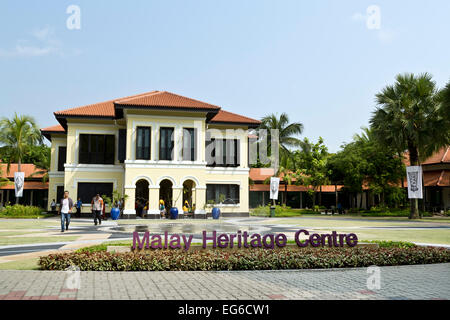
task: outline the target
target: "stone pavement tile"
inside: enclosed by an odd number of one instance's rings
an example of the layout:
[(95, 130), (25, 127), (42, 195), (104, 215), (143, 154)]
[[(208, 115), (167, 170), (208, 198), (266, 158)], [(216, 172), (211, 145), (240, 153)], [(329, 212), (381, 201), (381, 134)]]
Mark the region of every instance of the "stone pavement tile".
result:
[(50, 295), (46, 296), (42, 296), (41, 295), (40, 300), (58, 300), (59, 298), (59, 296), (55, 295)]

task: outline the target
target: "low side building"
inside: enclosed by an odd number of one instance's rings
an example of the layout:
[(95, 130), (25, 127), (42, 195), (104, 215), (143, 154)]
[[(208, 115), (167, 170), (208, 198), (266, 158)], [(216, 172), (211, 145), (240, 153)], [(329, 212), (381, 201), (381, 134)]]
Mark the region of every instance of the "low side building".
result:
[[(19, 203), (25, 205), (31, 205), (46, 208), (48, 200), (48, 182), (43, 182), (43, 173), (36, 173), (42, 171), (33, 164), (21, 164), (21, 171), (24, 172), (25, 178), (23, 196), (19, 198)], [(14, 173), (18, 171), (18, 166), (16, 163), (12, 163), (8, 172), (6, 163), (0, 163), (0, 167), (1, 177), (7, 179), (8, 181), (7, 185), (0, 186), (0, 206), (4, 206), (9, 203), (14, 205), (16, 202), (14, 180)]]

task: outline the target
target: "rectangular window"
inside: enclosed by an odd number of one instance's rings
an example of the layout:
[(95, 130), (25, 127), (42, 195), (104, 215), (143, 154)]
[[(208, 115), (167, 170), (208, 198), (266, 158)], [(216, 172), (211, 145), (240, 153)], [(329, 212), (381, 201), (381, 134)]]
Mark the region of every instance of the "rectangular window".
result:
[(81, 198), (83, 204), (84, 203), (91, 203), (92, 198), (96, 196), (97, 192), (100, 196), (105, 195), (109, 197), (113, 196), (112, 195), (113, 189), (113, 183), (87, 183), (83, 182), (83, 183), (79, 182), (81, 183), (78, 183), (77, 195), (76, 199)]
[(195, 161), (196, 159), (196, 130), (193, 128), (183, 128), (183, 160), (191, 161)]
[(212, 200), (216, 203), (231, 204), (239, 204), (240, 200), (240, 189), (239, 185), (233, 184), (207, 184), (207, 189), (206, 194), (207, 198), (207, 202)]
[(64, 171), (64, 165), (66, 162), (66, 153), (67, 149), (64, 145), (64, 147), (59, 147), (58, 150), (58, 171)]
[(163, 127), (161, 128), (160, 129), (160, 134), (159, 155), (159, 160), (173, 160), (174, 138), (174, 128), (171, 128)]
[(114, 164), (115, 146), (115, 135), (88, 134), (80, 134), (79, 141), (79, 163), (86, 164)]
[(214, 167), (238, 167), (240, 163), (240, 139), (216, 139), (212, 138), (210, 142), (207, 142), (206, 148), (206, 152), (207, 166)]
[(118, 144), (118, 161), (123, 164), (126, 158), (126, 148), (127, 130), (125, 129), (119, 129)]
[(149, 127), (137, 127), (136, 138), (136, 159), (150, 160), (151, 156), (150, 157), (151, 143), (151, 128)]

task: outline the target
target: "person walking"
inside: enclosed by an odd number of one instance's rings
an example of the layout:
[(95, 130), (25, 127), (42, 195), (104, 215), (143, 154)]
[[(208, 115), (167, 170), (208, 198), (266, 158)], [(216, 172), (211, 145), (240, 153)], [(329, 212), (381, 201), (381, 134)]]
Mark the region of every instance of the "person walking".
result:
[(56, 211), (56, 203), (55, 199), (53, 199), (50, 206), (51, 206), (51, 209), (53, 215)]
[(73, 202), (71, 198), (69, 198), (69, 193), (68, 191), (64, 191), (64, 197), (60, 200), (59, 214), (61, 214), (61, 232), (63, 232), (68, 229), (70, 222), (70, 213), (73, 207)]
[(76, 203), (76, 215), (78, 218), (81, 217), (81, 211), (82, 203), (81, 198), (78, 198), (78, 199)]
[(166, 212), (164, 200), (160, 199), (160, 203), (159, 207), (161, 218), (164, 218), (166, 216)]
[(94, 224), (97, 225), (97, 219), (99, 224), (101, 225), (101, 215), (103, 210), (104, 204), (103, 200), (98, 193), (92, 200), (91, 203), (91, 209), (94, 215)]

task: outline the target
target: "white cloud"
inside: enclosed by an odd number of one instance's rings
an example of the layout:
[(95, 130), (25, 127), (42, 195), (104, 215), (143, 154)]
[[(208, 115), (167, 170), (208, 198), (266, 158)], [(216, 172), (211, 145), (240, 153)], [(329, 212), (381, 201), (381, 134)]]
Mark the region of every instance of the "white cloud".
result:
[(16, 41), (16, 45), (11, 49), (4, 49), (0, 48), (0, 57), (31, 57), (46, 56), (52, 54), (56, 54), (61, 53), (61, 43), (54, 35), (53, 29), (48, 26), (44, 26), (46, 27), (34, 29), (31, 33), (33, 39), (21, 39)]

